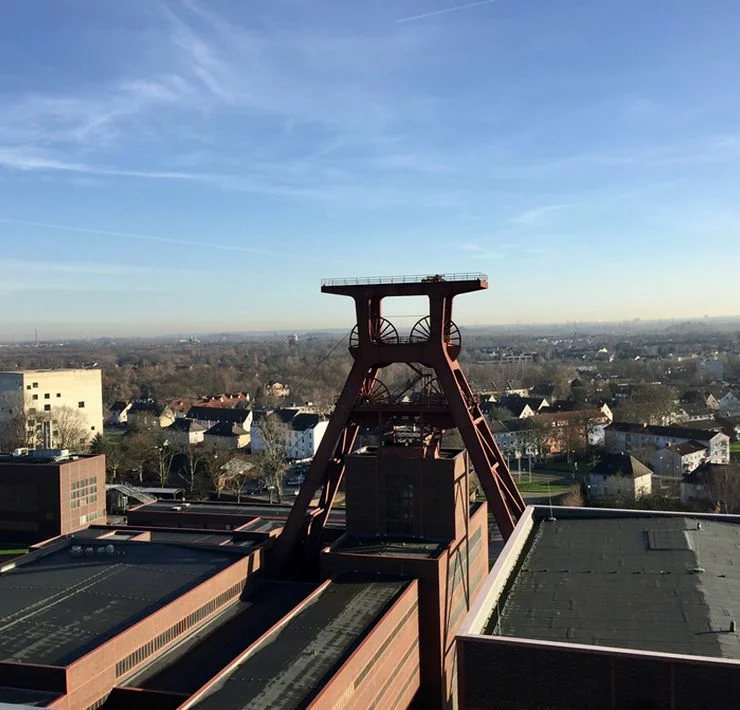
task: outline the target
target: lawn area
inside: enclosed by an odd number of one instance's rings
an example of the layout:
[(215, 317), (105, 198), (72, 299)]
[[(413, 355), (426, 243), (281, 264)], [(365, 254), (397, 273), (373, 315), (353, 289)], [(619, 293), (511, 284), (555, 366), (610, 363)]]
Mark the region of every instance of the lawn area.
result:
[(731, 442), (730, 445), (730, 450), (731, 460), (736, 463), (740, 463), (740, 442)]
[[(548, 495), (548, 486), (546, 482), (538, 481), (524, 481), (516, 483), (517, 487), (522, 494), (529, 494)], [(569, 490), (569, 486), (558, 483), (551, 483), (549, 486), (549, 494), (554, 497), (562, 494)]]
[(22, 555), (28, 553), (28, 548), (26, 548), (17, 543), (0, 543), (0, 557), (7, 556), (13, 556), (13, 557)]

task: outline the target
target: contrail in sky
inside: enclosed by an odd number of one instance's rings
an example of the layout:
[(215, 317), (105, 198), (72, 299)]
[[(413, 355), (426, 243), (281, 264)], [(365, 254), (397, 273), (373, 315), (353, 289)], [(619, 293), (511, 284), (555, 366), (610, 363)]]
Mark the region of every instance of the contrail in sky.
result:
[(491, 4), (498, 1), (496, 0), (477, 0), (479, 1), (466, 4), (429, 12), (396, 20), (396, 24), (400, 24), (414, 21), (430, 17), (448, 14), (462, 10), (485, 5)]
[(328, 260), (324, 258), (298, 254), (291, 250), (280, 252), (269, 251), (251, 247), (185, 240), (181, 239), (114, 231), (64, 225), (0, 217), (0, 223), (30, 226), (88, 234), (108, 236), (131, 240), (148, 241), (220, 250), (255, 254), (285, 258), (291, 258), (310, 261), (318, 261), (329, 263), (345, 264), (350, 263), (334, 260)]

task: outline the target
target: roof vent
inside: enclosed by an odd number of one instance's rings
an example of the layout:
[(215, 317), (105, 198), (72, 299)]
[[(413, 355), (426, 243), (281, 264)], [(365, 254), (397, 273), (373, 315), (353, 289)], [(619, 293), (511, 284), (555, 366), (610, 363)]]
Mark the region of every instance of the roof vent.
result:
[(691, 571), (692, 574), (701, 574), (705, 572), (705, 568), (704, 568), (700, 566), (693, 568)]

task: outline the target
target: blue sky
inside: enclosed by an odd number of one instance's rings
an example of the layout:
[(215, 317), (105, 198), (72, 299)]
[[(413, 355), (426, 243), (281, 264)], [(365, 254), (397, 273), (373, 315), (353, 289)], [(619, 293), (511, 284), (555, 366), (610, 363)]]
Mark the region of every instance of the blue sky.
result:
[(45, 336), (333, 327), (351, 324), (350, 302), (318, 293), (321, 276), (480, 271), (490, 274), (490, 290), (458, 299), (456, 321), (472, 324), (739, 314), (740, 196), (740, 5), (734, 0), (598, 0), (467, 0), (227, 0), (191, 1), (7, 0), (0, 29), (0, 339), (32, 336), (34, 326)]

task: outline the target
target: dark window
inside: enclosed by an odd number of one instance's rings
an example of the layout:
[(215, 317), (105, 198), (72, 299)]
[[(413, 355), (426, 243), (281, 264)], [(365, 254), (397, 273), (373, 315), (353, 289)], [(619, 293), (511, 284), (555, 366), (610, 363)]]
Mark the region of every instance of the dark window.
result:
[(33, 388), (38, 388), (38, 382), (33, 382), (32, 385)]
[(44, 395), (44, 399), (50, 399), (50, 393), (45, 393)]
[(49, 404), (45, 404), (44, 407), (44, 411), (51, 411), (51, 405)]
[(31, 389), (31, 385), (27, 385), (26, 387), (28, 391), (29, 390)]
[(36, 413), (36, 409), (34, 408), (29, 408), (28, 412), (30, 416)]
[(92, 426), (91, 429), (91, 431), (95, 431), (95, 426)]
[(84, 401), (80, 401), (79, 403), (78, 401), (78, 408), (83, 408), (85, 407), (85, 403)]
[(61, 398), (61, 393), (56, 393), (56, 397), (59, 398)]
[(33, 394), (32, 397), (33, 400), (38, 400), (38, 394)]

